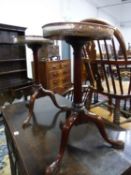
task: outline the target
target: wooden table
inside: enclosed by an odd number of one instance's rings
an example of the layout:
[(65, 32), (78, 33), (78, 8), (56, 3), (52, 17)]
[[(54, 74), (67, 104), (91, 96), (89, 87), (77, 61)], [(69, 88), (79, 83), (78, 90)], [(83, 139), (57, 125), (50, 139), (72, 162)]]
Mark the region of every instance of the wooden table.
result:
[(35, 82), (34, 89), (35, 89), (33, 94), (31, 96), (29, 103), (29, 110), (26, 118), (23, 123), (23, 127), (24, 127), (28, 126), (29, 122), (31, 119), (33, 115), (34, 105), (36, 98), (40, 97), (41, 96), (50, 96), (51, 99), (55, 106), (56, 106), (60, 109), (67, 109), (65, 108), (64, 108), (58, 104), (55, 98), (55, 96), (53, 92), (49, 90), (43, 88), (42, 84), (40, 83), (39, 70), (39, 62), (38, 53), (39, 49), (43, 46), (45, 46), (53, 44), (53, 41), (50, 40), (39, 36), (30, 35), (30, 36), (15, 38), (14, 39), (14, 43), (20, 45), (27, 44), (28, 47), (32, 50), (33, 54), (34, 68)]
[[(57, 108), (56, 108), (49, 97), (43, 97), (36, 100), (34, 108), (34, 113), (37, 118), (33, 117), (30, 122), (30, 126), (24, 129), (22, 126), (23, 120), (25, 120), (28, 110), (25, 106), (25, 103), (23, 102), (11, 105), (2, 110), (8, 144), (12, 175), (46, 175), (46, 169), (52, 162), (55, 158), (58, 152), (60, 142), (61, 132), (59, 125), (61, 121), (65, 121), (66, 112), (62, 112)], [(103, 175), (108, 174), (107, 169), (110, 171), (109, 167), (116, 167), (117, 170), (121, 165), (123, 168), (123, 172), (130, 166), (130, 162), (126, 164), (127, 160), (131, 160), (131, 153), (130, 155), (131, 145), (130, 139), (131, 137), (131, 132), (129, 131), (122, 133), (122, 139), (126, 144), (124, 150), (119, 151), (112, 149), (108, 144), (104, 143), (102, 138), (97, 131), (97, 128), (91, 123), (86, 124), (82, 124), (78, 126), (73, 128), (70, 134), (70, 138), (68, 144), (67, 149), (65, 152), (62, 164), (61, 163), (60, 175), (88, 175), (99, 174)], [(62, 104), (70, 107), (72, 103), (59, 95), (55, 95), (57, 101)], [(120, 136), (118, 131), (108, 130), (108, 134), (113, 138), (118, 139)], [(98, 172), (101, 168), (103, 173)], [(102, 167), (97, 169), (98, 165)], [(105, 164), (108, 168), (103, 167)], [(112, 174), (114, 170), (111, 168)], [(115, 156), (118, 159), (114, 160)], [(125, 165), (123, 166), (122, 161)], [(115, 166), (114, 163), (111, 162), (115, 162)]]
[(46, 175), (50, 175), (58, 169), (59, 169), (68, 141), (69, 133), (73, 126), (78, 125), (82, 123), (86, 123), (90, 121), (94, 123), (97, 127), (98, 128), (100, 133), (106, 142), (110, 143), (113, 147), (117, 149), (121, 149), (124, 147), (124, 143), (121, 141), (115, 141), (109, 138), (105, 130), (104, 124), (102, 119), (101, 117), (91, 113), (87, 110), (82, 102), (82, 84), (81, 69), (82, 65), (81, 52), (82, 48), (87, 41), (95, 40), (100, 39), (105, 39), (113, 37), (114, 29), (113, 27), (100, 24), (96, 24), (88, 22), (59, 22), (57, 23), (50, 23), (43, 26), (43, 35), (45, 38), (57, 40), (64, 40), (69, 44), (72, 46), (74, 53), (74, 98), (72, 107), (70, 110), (70, 115), (61, 128), (62, 129), (62, 133), (60, 147), (58, 154), (54, 162), (47, 168)]
[[(22, 126), (23, 120), (25, 120), (28, 109), (25, 106), (24, 102), (16, 104), (11, 105), (3, 109), (3, 116), (5, 125), (5, 129), (8, 143), (9, 153), (11, 165), (11, 169), (12, 175), (43, 175), (48, 165), (53, 161), (57, 154), (60, 142), (60, 138), (61, 132), (59, 126), (60, 121), (64, 121), (66, 116), (65, 112), (60, 112), (60, 110), (54, 106), (52, 102), (49, 97), (43, 97), (45, 98), (40, 98), (36, 100), (34, 108), (34, 112), (35, 116), (32, 118), (31, 123), (29, 127), (25, 129)], [(87, 168), (83, 166), (73, 157), (71, 153), (66, 153), (65, 156), (64, 162), (61, 168), (62, 175), (76, 175), (76, 173), (84, 175), (90, 175)], [(60, 95), (55, 95), (58, 102), (65, 105), (70, 107), (71, 103), (63, 97), (59, 96)]]

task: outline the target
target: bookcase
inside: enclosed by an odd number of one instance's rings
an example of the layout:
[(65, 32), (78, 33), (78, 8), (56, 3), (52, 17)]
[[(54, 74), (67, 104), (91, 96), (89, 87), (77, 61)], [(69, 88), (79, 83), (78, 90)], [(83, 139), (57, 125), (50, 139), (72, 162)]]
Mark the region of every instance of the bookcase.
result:
[[(15, 26), (11, 25), (4, 24), (0, 24), (0, 97), (1, 95), (3, 98), (3, 93), (7, 93), (11, 90), (15, 90), (21, 87), (23, 87), (34, 84), (33, 83), (33, 81), (27, 77), (26, 55), (25, 45), (17, 45), (13, 43), (14, 39), (14, 37), (24, 36), (26, 28), (24, 27)], [(2, 99), (1, 97), (0, 100)]]

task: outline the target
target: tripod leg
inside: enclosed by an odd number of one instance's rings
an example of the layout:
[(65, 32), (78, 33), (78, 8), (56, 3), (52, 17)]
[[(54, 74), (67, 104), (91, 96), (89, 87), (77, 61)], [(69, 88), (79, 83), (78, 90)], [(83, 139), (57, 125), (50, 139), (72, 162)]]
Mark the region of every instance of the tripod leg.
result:
[(49, 96), (56, 107), (62, 110), (67, 111), (65, 110), (70, 111), (71, 109), (71, 108), (64, 106), (60, 106), (57, 102), (55, 95), (52, 91), (47, 90), (43, 88), (42, 87), (41, 85), (37, 90), (36, 89), (33, 95), (32, 95), (30, 100), (29, 103), (29, 110), (28, 115), (23, 124), (23, 128), (24, 127), (28, 126), (32, 116), (33, 116), (33, 114), (34, 104), (37, 97), (41, 94), (43, 96)]
[(65, 106), (62, 106), (58, 104), (54, 93), (52, 91), (44, 89), (43, 87), (42, 90), (42, 94), (45, 96), (49, 96), (56, 107), (62, 110), (70, 110), (70, 108)]
[(56, 159), (52, 164), (47, 167), (45, 175), (51, 175), (52, 173), (54, 174), (58, 172), (60, 168), (61, 162), (64, 155), (65, 150), (68, 142), (68, 138), (70, 131), (73, 126), (74, 125), (75, 125), (77, 119), (79, 119), (75, 116), (77, 115), (73, 115), (69, 117), (64, 124), (61, 129), (62, 129), (61, 141), (60, 146), (59, 152)]
[(29, 104), (29, 109), (27, 117), (24, 121), (23, 123), (23, 127), (24, 127), (28, 126), (32, 116), (33, 116), (33, 114), (34, 104), (36, 99), (39, 95), (41, 89), (39, 87), (33, 94), (30, 99)]
[(89, 114), (85, 114), (84, 117), (85, 118), (87, 118), (87, 120), (92, 122), (95, 123), (95, 124), (99, 130), (101, 135), (104, 139), (105, 141), (112, 145), (113, 148), (118, 149), (123, 149), (124, 147), (124, 143), (123, 142), (118, 140), (116, 141), (113, 140), (108, 138), (108, 136), (105, 130), (105, 128), (103, 120), (101, 117), (96, 115), (97, 114), (87, 113)]

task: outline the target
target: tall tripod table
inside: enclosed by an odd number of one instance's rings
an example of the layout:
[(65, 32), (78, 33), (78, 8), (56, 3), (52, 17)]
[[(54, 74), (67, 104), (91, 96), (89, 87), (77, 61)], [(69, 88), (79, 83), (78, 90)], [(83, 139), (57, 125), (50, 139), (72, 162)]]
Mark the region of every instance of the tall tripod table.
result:
[(70, 113), (69, 117), (66, 119), (64, 124), (60, 125), (62, 131), (60, 147), (59, 152), (55, 161), (48, 167), (47, 166), (46, 175), (49, 175), (59, 170), (60, 166), (67, 144), (70, 131), (73, 126), (89, 122), (90, 121), (94, 123), (97, 127), (98, 128), (100, 133), (105, 140), (107, 142), (117, 149), (121, 149), (124, 147), (124, 143), (121, 141), (115, 141), (111, 139), (109, 139), (106, 133), (105, 128), (103, 121), (101, 117), (95, 114), (91, 113), (85, 108), (83, 103), (82, 102), (82, 93), (81, 86), (82, 88), (81, 69), (82, 60), (81, 57), (81, 50), (85, 43), (88, 41), (107, 38), (111, 38), (112, 37), (114, 32), (114, 28), (107, 26), (90, 23), (78, 22), (62, 22), (58, 23), (53, 23), (47, 24), (43, 26), (43, 34), (45, 38), (49, 38), (57, 40), (64, 40), (73, 47), (74, 55), (74, 99)]
[(14, 43), (19, 44), (27, 44), (27, 46), (31, 49), (33, 53), (34, 69), (34, 78), (35, 82), (34, 86), (35, 90), (33, 94), (30, 99), (29, 104), (29, 112), (26, 119), (23, 124), (23, 128), (24, 127), (28, 126), (31, 119), (33, 115), (34, 104), (37, 97), (42, 96), (50, 96), (50, 97), (52, 101), (56, 107), (61, 109), (66, 109), (66, 107), (64, 108), (64, 106), (60, 106), (57, 102), (57, 101), (53, 92), (43, 88), (41, 82), (40, 84), (39, 71), (39, 60), (38, 53), (39, 49), (43, 46), (47, 46), (48, 45), (53, 44), (53, 41), (46, 39), (41, 36), (34, 36), (29, 35), (31, 36), (20, 37), (18, 38), (14, 38)]

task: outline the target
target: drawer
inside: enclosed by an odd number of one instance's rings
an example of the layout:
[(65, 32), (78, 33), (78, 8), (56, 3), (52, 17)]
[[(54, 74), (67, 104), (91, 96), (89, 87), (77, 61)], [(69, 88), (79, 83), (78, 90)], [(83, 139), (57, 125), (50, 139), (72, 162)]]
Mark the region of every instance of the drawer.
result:
[(60, 80), (58, 79), (52, 79), (54, 80), (49, 80), (48, 85), (49, 89), (51, 89), (60, 85)]
[(71, 70), (70, 71), (70, 67), (65, 68), (67, 69), (62, 69), (62, 73), (63, 75), (70, 74)]
[(49, 71), (48, 74), (48, 79), (57, 79), (60, 75), (61, 77), (62, 72), (59, 70), (55, 70), (57, 71)]
[(49, 71), (48, 74), (48, 78), (51, 79), (55, 79), (59, 77), (62, 78), (60, 77), (65, 77), (70, 76), (70, 69), (68, 68), (69, 69), (64, 70), (66, 69), (61, 69), (57, 70), (53, 71), (55, 70), (51, 71)]
[(60, 86), (54, 88), (51, 90), (55, 93), (63, 94), (63, 93), (65, 90), (65, 88)]
[(71, 83), (69, 82), (70, 83), (63, 84), (58, 86), (52, 87), (49, 89), (51, 90), (55, 93), (63, 94), (65, 91), (71, 87)]
[(66, 82), (68, 83), (64, 84), (64, 91), (68, 89), (72, 86), (71, 82)]
[(69, 76), (63, 77), (61, 82), (64, 84), (67, 84), (65, 83), (71, 82), (70, 78), (71, 80), (70, 76), (69, 74)]
[(41, 67), (40, 65), (41, 70), (40, 77), (42, 77), (41, 80), (43, 87), (46, 87), (44, 88), (49, 89), (53, 91), (58, 93), (63, 92), (64, 92), (65, 88), (65, 83), (67, 87), (67, 88), (71, 86), (67, 85), (67, 84), (71, 84), (71, 73), (70, 60), (60, 60), (58, 61), (48, 61), (40, 62)]
[(61, 68), (68, 69), (66, 68), (70, 68), (70, 62), (66, 62), (68, 61), (64, 62), (61, 62)]
[(61, 64), (57, 62), (52, 62), (48, 63), (47, 67), (48, 71), (52, 71), (61, 69)]

